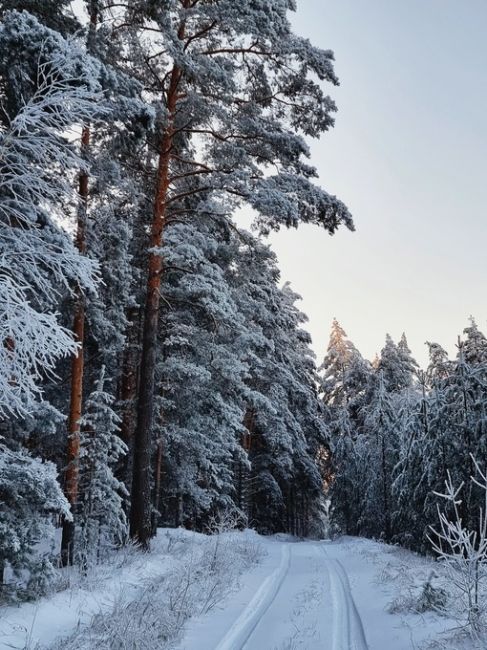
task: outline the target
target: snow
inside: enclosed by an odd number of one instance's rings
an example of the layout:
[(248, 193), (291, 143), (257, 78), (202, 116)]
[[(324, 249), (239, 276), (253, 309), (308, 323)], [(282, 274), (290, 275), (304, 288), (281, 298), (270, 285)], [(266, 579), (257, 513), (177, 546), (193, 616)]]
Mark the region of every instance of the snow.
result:
[[(151, 583), (161, 585), (160, 590), (151, 592), (151, 598), (159, 598), (172, 583), (167, 581), (171, 572), (178, 579), (177, 566), (187, 566), (188, 557), (200, 563), (211, 554), (217, 559), (224, 586), (216, 595), (214, 584), (222, 586), (221, 579), (211, 585), (214, 602), (207, 608), (195, 600), (185, 605), (195, 616), (183, 619), (169, 644), (144, 644), (144, 626), (139, 648), (190, 650), (406, 650), (425, 647), (426, 642), (442, 639), (442, 647), (456, 650), (475, 647), (451, 635), (456, 622), (436, 612), (416, 613), (406, 605), (435, 569), (441, 579), (441, 571), (432, 560), (395, 547), (359, 538), (341, 538), (335, 541), (299, 541), (284, 535), (262, 537), (251, 531), (226, 533), (212, 537), (181, 530), (160, 530), (151, 553), (145, 554), (133, 549), (117, 554), (113, 561), (82, 581), (70, 575), (71, 587), (38, 602), (0, 609), (0, 648), (63, 647), (67, 648), (92, 648), (88, 635), (96, 615), (112, 616), (120, 602), (127, 604), (139, 602)], [(163, 601), (155, 603), (157, 616), (163, 617)], [(206, 580), (201, 572), (193, 571), (193, 582)], [(70, 637), (71, 642), (53, 646), (61, 637)], [(191, 590), (200, 599), (201, 587)], [(79, 640), (86, 637), (84, 646)]]
[(69, 635), (75, 628), (88, 624), (93, 616), (101, 611), (108, 610), (122, 594), (123, 600), (133, 600), (143, 590), (148, 579), (164, 575), (170, 567), (169, 558), (158, 552), (145, 556), (129, 548), (127, 553), (122, 552), (117, 561), (100, 569), (85, 580), (78, 581), (78, 576), (73, 572), (66, 574), (66, 589), (48, 598), (44, 598), (36, 602), (0, 608), (0, 649), (8, 648), (21, 649), (38, 644), (42, 647), (49, 646), (56, 638)]
[[(455, 626), (455, 622), (436, 613), (388, 613), (389, 605), (415, 583), (422, 585), (435, 565), (433, 561), (395, 547), (359, 538), (343, 538), (335, 542), (279, 540), (275, 538), (260, 538), (267, 553), (263, 562), (245, 576), (240, 590), (225, 601), (224, 606), (207, 616), (191, 619), (176, 650), (410, 650), (439, 637)], [(454, 640), (448, 648), (459, 650), (458, 640)]]
[(252, 636), (258, 625), (276, 598), (289, 570), (291, 553), (290, 555), (290, 545), (281, 545), (280, 561), (276, 569), (267, 577), (263, 581), (253, 598), (237, 619), (223, 639), (218, 645), (216, 650), (231, 650), (236, 647), (243, 647), (248, 639)]
[[(324, 542), (309, 542), (279, 541), (272, 537), (263, 541), (267, 552), (266, 560), (249, 579), (249, 584), (230, 600), (224, 610), (205, 618), (192, 620), (178, 650), (283, 650), (287, 648), (305, 648), (311, 650), (368, 650), (360, 617), (356, 608), (346, 574), (340, 562), (342, 544), (328, 544)], [(217, 638), (227, 627), (226, 631), (218, 644)], [(256, 594), (248, 601), (248, 592)], [(259, 576), (260, 586), (255, 589)]]

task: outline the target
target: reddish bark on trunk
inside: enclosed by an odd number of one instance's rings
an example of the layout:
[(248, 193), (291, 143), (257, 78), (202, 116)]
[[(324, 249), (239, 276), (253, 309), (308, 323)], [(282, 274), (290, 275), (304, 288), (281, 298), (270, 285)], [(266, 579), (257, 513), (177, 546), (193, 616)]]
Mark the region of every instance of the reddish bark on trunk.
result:
[[(160, 300), (160, 291), (163, 269), (162, 255), (151, 252), (148, 259), (148, 275), (146, 300), (145, 305), (137, 411), (137, 423), (134, 435), (132, 492), (131, 497), (130, 526), (131, 537), (147, 549), (152, 533), (151, 511), (152, 507), (150, 477), (151, 471), (151, 434), (153, 422), (156, 355)], [(170, 186), (170, 162), (172, 153), (174, 130), (174, 122), (177, 104), (178, 87), (181, 79), (181, 70), (175, 65), (171, 74), (167, 96), (168, 122), (161, 141), (156, 190), (150, 240), (150, 249), (159, 249), (162, 244), (166, 219), (168, 191)], [(184, 38), (184, 25), (180, 30), (180, 37)]]
[(156, 534), (159, 514), (160, 500), (162, 477), (163, 451), (163, 443), (162, 439), (159, 439), (156, 450), (155, 458), (154, 483), (153, 514), (152, 529), (154, 535)]
[[(68, 423), (68, 433), (67, 464), (65, 476), (65, 493), (71, 507), (74, 517), (78, 497), (79, 477), (80, 421), (82, 410), (84, 361), (84, 353), (83, 349), (85, 329), (85, 298), (81, 288), (77, 286), (75, 294), (73, 332), (75, 340), (79, 346), (78, 351), (72, 362), (70, 404)], [(86, 250), (87, 205), (89, 194), (89, 176), (86, 171), (82, 171), (79, 176), (79, 182), (78, 191), (80, 199), (78, 209), (76, 245), (80, 253), (84, 255)], [(69, 522), (65, 520), (63, 524), (61, 547), (61, 563), (65, 566), (72, 563), (75, 526), (73, 521)], [(98, 24), (99, 10), (97, 0), (93, 0), (90, 4), (89, 12), (90, 18), (90, 36), (94, 33)], [(81, 143), (81, 152), (86, 160), (90, 144), (91, 134), (89, 125), (82, 128)]]
[[(74, 516), (78, 497), (80, 436), (80, 419), (82, 415), (82, 407), (84, 360), (83, 348), (85, 319), (85, 300), (82, 290), (78, 287), (75, 294), (75, 300), (73, 330), (75, 340), (79, 345), (78, 351), (72, 362), (70, 404), (68, 424), (67, 462), (65, 476), (65, 492)], [(79, 189), (80, 203), (78, 211), (76, 245), (81, 255), (86, 253), (86, 230), (87, 204), (89, 189), (89, 178), (87, 172), (82, 172), (79, 177)], [(65, 520), (63, 526), (61, 548), (61, 560), (64, 567), (72, 563), (73, 557), (74, 531), (74, 522)], [(82, 150), (86, 151), (90, 143), (90, 127), (84, 127), (82, 133)]]

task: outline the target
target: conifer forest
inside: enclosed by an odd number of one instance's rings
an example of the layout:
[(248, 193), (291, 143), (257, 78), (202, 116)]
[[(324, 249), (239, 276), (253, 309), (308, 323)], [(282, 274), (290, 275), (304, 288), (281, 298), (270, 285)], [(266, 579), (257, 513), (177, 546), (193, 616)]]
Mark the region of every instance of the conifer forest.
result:
[[(341, 318), (319, 324), (330, 340), (316, 356), (296, 285), (288, 283), (269, 239), (280, 230), (337, 233), (368, 227), (314, 166), (313, 146), (335, 126), (337, 78), (334, 51), (299, 34), (293, 23), (296, 0), (0, 0), (0, 647), (24, 650), (70, 649), (285, 650), (402, 650), (431, 647), (460, 650), (487, 647), (487, 339), (479, 322), (465, 314), (464, 332), (451, 331), (449, 352), (433, 340), (427, 343), (429, 361), (420, 368), (406, 339), (387, 336), (376, 358), (366, 358), (349, 338)], [(251, 228), (241, 225), (243, 212), (252, 218)], [(281, 611), (279, 626), (270, 614)]]

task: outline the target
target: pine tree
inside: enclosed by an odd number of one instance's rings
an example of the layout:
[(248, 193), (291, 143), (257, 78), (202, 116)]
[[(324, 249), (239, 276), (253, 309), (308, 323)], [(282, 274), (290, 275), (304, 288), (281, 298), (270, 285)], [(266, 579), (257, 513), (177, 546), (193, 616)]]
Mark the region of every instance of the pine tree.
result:
[[(86, 299), (82, 286), (78, 285), (74, 287), (73, 323), (72, 328), (77, 346), (76, 352), (72, 359), (71, 368), (71, 377), (70, 398), (68, 420), (67, 453), (65, 479), (65, 490), (71, 505), (75, 506), (78, 498), (79, 478), (80, 430), (82, 413), (83, 393), (85, 326)], [(89, 193), (89, 175), (87, 167), (87, 162), (89, 157), (91, 137), (91, 128), (89, 124), (84, 124), (82, 128), (80, 154), (85, 162), (84, 167), (80, 171), (78, 181), (78, 189), (79, 197), (77, 211), (75, 244), (81, 256), (86, 255), (86, 237)], [(63, 524), (62, 545), (62, 560), (64, 565), (72, 564), (73, 556), (74, 530), (75, 524), (73, 520), (66, 520)], [(89, 18), (90, 26), (90, 32), (94, 32), (97, 26), (98, 14), (97, 3), (91, 2)]]
[[(332, 65), (332, 54), (315, 48), (292, 33), (287, 16), (288, 6), (269, 3), (265, 11), (259, 11), (251, 2), (235, 3), (220, 2), (195, 4), (185, 0), (165, 3), (163, 7), (156, 7), (152, 2), (140, 1), (131, 6), (124, 21), (132, 30), (131, 38), (141, 78), (154, 89), (163, 125), (160, 131), (153, 214), (147, 268), (147, 284), (135, 444), (133, 494), (131, 514), (131, 534), (144, 545), (148, 544), (150, 533), (150, 447), (154, 410), (153, 402), (160, 301), (159, 293), (163, 272), (162, 246), (166, 224), (182, 206), (183, 197), (195, 194), (232, 197), (237, 204), (249, 203), (258, 213), (257, 221), (262, 231), (303, 222), (316, 223), (333, 233), (342, 222), (351, 227), (350, 215), (341, 203), (310, 182), (316, 171), (302, 161), (309, 151), (300, 133), (314, 138), (330, 127), (335, 107), (311, 76), (337, 84)], [(266, 170), (272, 163), (279, 173), (269, 175)], [(145, 43), (150, 43), (148, 51), (143, 51)], [(148, 29), (151, 40), (145, 38)]]
[[(143, 123), (150, 123), (149, 112), (140, 97), (141, 86), (118, 68), (116, 57), (123, 45), (113, 38), (113, 31), (105, 24), (111, 22), (104, 2), (89, 0), (86, 4), (88, 20), (85, 29), (86, 48), (98, 65), (98, 77), (111, 118), (95, 125), (84, 125), (81, 136), (81, 154), (85, 160), (91, 160), (92, 176), (81, 169), (78, 180), (78, 202), (76, 232), (76, 244), (81, 254), (97, 259), (102, 271), (101, 296), (87, 295), (80, 286), (74, 287), (75, 295), (73, 302), (73, 331), (79, 347), (71, 366), (71, 386), (68, 423), (67, 467), (65, 480), (68, 497), (73, 504), (77, 500), (80, 426), (83, 410), (83, 398), (93, 384), (101, 363), (108, 363), (105, 357), (111, 356), (109, 370), (115, 380), (118, 369), (113, 362), (116, 356), (121, 355), (126, 325), (125, 310), (132, 297), (132, 273), (129, 267), (130, 262), (129, 245), (132, 230), (128, 224), (131, 217), (127, 204), (132, 208), (137, 202), (137, 184), (127, 172), (125, 158), (138, 138), (133, 131)], [(67, 522), (63, 529), (63, 562), (70, 563), (72, 559), (66, 548), (74, 548), (74, 523)], [(85, 351), (93, 353), (93, 347), (103, 349), (95, 368), (86, 368)], [(103, 312), (115, 310), (119, 313), (110, 313), (112, 324), (103, 316)], [(93, 333), (87, 330), (87, 316), (94, 329)]]

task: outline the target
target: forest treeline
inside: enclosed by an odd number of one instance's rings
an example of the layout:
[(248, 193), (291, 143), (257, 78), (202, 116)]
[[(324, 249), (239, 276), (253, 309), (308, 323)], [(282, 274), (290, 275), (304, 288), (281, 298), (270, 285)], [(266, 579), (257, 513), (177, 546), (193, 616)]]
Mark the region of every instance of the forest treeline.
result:
[[(294, 292), (281, 282), (275, 256), (262, 238), (272, 230), (312, 223), (333, 234), (340, 225), (354, 229), (347, 207), (318, 186), (305, 138), (316, 138), (333, 126), (334, 104), (322, 87), (337, 84), (332, 55), (293, 33), (289, 20), (291, 0), (128, 0), (119, 4), (98, 0), (77, 3), (85, 12), (77, 17), (68, 0), (1, 0), (0, 5), (0, 487), (0, 565), (5, 593), (28, 575), (32, 589), (42, 590), (51, 570), (50, 560), (39, 553), (38, 543), (53, 538), (53, 522), (62, 525), (62, 563), (86, 567), (129, 537), (146, 548), (158, 525), (185, 526), (201, 530), (224, 517), (263, 532), (287, 531), (308, 535), (320, 519), (328, 433), (315, 365)], [(244, 206), (254, 214), (255, 234), (240, 229), (234, 215)]]
[(472, 317), (457, 344), (457, 354), (453, 360), (438, 343), (428, 343), (429, 365), (422, 371), (412, 356), (404, 334), (397, 344), (388, 336), (380, 355), (371, 363), (363, 358), (338, 322), (334, 322), (328, 350), (323, 366), (322, 391), (326, 407), (333, 461), (331, 487), (332, 519), (338, 530), (349, 534), (381, 539), (423, 552), (431, 552), (432, 529), (438, 522), (438, 494), (445, 494), (445, 483), (450, 480), (455, 487), (465, 486), (459, 501), (459, 513), (465, 530), (479, 533), (480, 513), (485, 510), (485, 492), (470, 479), (476, 476), (475, 460), (483, 469), (487, 455), (487, 340)]

